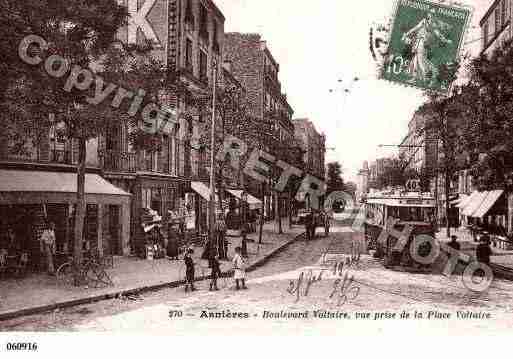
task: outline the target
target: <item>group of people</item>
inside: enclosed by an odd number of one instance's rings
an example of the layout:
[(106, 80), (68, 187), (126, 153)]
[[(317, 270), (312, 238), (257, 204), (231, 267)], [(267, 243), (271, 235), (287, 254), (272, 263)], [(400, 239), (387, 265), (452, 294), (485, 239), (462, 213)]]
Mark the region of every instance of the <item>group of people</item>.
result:
[[(242, 255), (242, 251), (241, 247), (235, 247), (235, 255), (232, 261), (234, 271), (235, 289), (237, 290), (244, 289), (248, 289), (245, 282), (245, 272), (246, 262)], [(195, 277), (195, 265), (193, 257), (194, 251), (191, 247), (186, 252), (184, 257), (185, 269), (185, 291), (195, 291), (196, 289), (194, 285)], [(210, 275), (211, 279), (209, 287), (209, 291), (218, 291), (219, 289), (217, 283), (218, 279), (221, 275), (220, 262), (220, 258), (218, 253), (211, 251), (210, 255), (208, 259), (211, 271)]]
[(321, 222), (325, 230), (326, 236), (329, 232), (330, 222), (330, 218), (329, 214), (325, 211), (321, 211), (310, 209), (305, 218), (304, 225), (305, 223), (305, 232), (307, 241), (312, 240), (315, 238), (316, 229)]
[[(488, 265), (490, 264), (490, 258), (493, 253), (490, 245), (491, 241), (489, 234), (486, 231), (480, 238), (479, 243), (476, 248), (476, 258), (478, 262)], [(458, 251), (461, 251), (461, 246), (456, 235), (452, 235), (451, 240), (448, 244), (449, 247)]]
[[(48, 274), (55, 275), (54, 257), (56, 253), (56, 244), (55, 225), (52, 221), (47, 221), (39, 239), (40, 245), (40, 252), (43, 254)], [(16, 237), (16, 233), (12, 227), (7, 228), (6, 234), (0, 242), (0, 254), (13, 257), (18, 257), (21, 259), (23, 255), (22, 243), (20, 239)], [(28, 253), (24, 255), (28, 257)]]

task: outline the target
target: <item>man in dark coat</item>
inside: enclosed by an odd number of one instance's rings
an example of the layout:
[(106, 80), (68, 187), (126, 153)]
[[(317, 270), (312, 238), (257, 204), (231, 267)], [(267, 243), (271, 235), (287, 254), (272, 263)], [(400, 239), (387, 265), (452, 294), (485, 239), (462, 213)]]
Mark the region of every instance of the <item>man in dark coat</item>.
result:
[(451, 238), (451, 240), (447, 245), (452, 248), (458, 251), (462, 250), (461, 249), (461, 247), (460, 243), (457, 242), (457, 237), (456, 235), (452, 235)]
[(187, 292), (189, 286), (191, 291), (195, 291), (197, 289), (194, 287), (195, 273), (194, 262), (192, 256), (194, 252), (192, 248), (189, 248), (186, 252), (185, 257), (184, 255), (184, 260), (186, 268), (186, 278), (185, 291)]
[(310, 209), (309, 211), (305, 217), (305, 224), (306, 240), (308, 241), (312, 239), (313, 239), (312, 233), (313, 221), (314, 220), (312, 211)]
[(490, 257), (493, 253), (490, 247), (490, 240), (489, 236), (486, 232), (481, 238), (481, 243), (477, 246), (476, 250), (476, 254), (477, 260), (481, 263), (488, 265), (490, 264)]

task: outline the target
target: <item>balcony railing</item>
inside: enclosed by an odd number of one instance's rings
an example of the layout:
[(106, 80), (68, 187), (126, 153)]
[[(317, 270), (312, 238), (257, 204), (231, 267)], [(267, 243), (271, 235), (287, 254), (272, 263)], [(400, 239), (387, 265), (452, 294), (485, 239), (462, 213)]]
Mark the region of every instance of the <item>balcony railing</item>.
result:
[(104, 151), (99, 155), (102, 167), (105, 171), (115, 171), (133, 173), (137, 172), (137, 157), (136, 153), (132, 152), (105, 151)]
[(51, 150), (50, 153), (50, 162), (57, 163), (68, 164), (72, 164), (72, 153), (71, 151), (61, 150)]

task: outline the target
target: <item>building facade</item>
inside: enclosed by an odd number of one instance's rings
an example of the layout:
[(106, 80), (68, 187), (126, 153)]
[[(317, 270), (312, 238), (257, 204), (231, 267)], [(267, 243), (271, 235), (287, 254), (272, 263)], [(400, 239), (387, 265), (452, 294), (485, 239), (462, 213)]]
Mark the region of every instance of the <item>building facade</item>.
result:
[(434, 134), (425, 126), (426, 120), (419, 112), (416, 112), (408, 124), (408, 132), (399, 146), (399, 157), (406, 161), (408, 169), (416, 171), (419, 175), (423, 171), (428, 171), (430, 174), (434, 168), (435, 162), (435, 156), (436, 142)]
[(295, 135), (296, 139), (300, 144), (303, 151), (304, 170), (307, 173), (314, 176), (320, 180), (325, 182), (326, 168), (325, 160), (326, 144), (326, 138), (324, 134), (317, 131), (313, 122), (308, 119), (294, 119), (293, 121), (295, 128)]
[[(262, 125), (257, 135), (265, 134), (266, 138), (259, 138), (261, 148), (267, 152), (276, 155), (280, 155), (280, 149), (290, 148), (284, 146), (294, 142), (294, 126), (292, 122), (293, 110), (283, 92), (279, 77), (280, 66), (270, 51), (268, 46), (260, 34), (226, 33), (224, 40), (224, 59), (230, 64), (231, 72), (245, 90), (249, 113), (253, 120)], [(248, 191), (257, 197), (264, 198), (266, 217), (274, 217), (276, 199), (268, 189), (261, 190), (263, 185), (249, 178), (245, 178), (245, 183)], [(282, 215), (286, 214), (287, 194), (279, 194), (278, 199), (281, 203)]]
[(491, 54), (496, 48), (512, 37), (513, 33), (511, 25), (512, 10), (513, 0), (494, 0), (491, 5), (483, 17), (480, 22), (482, 43), (482, 49), (481, 51), (487, 54)]
[[(200, 137), (204, 123), (208, 120), (193, 103), (195, 103), (171, 87), (166, 94), (163, 102), (178, 113), (178, 117), (185, 113), (190, 114), (187, 120), (161, 136), (157, 151), (136, 150), (129, 139), (129, 125), (121, 122), (118, 128), (114, 128), (100, 138), (98, 149), (105, 178), (133, 195), (131, 235), (134, 240), (142, 236), (142, 218), (150, 208), (162, 216), (165, 224), (172, 219), (173, 213), (186, 207), (193, 210), (195, 214), (195, 228), (199, 231), (206, 231), (206, 199), (194, 193), (193, 182), (208, 182), (210, 170), (208, 149), (194, 144), (194, 138)], [(151, 55), (166, 65), (168, 71), (177, 75), (178, 81), (195, 97), (211, 97), (214, 80), (214, 66), (216, 70), (216, 80), (219, 85), (223, 70), (222, 57), (224, 26), (225, 18), (212, 0), (147, 0), (143, 2), (135, 0), (124, 0), (130, 12), (144, 15), (143, 21), (140, 16), (119, 31), (119, 38), (126, 43), (141, 43), (149, 39), (154, 45)]]

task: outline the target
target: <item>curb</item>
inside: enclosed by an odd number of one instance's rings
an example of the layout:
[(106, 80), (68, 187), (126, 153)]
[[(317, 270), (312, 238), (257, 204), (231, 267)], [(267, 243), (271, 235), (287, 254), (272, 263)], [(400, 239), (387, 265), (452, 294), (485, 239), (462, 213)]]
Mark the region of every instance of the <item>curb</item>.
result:
[[(166, 288), (175, 288), (185, 284), (185, 280), (174, 280), (176, 281), (162, 283), (135, 288), (119, 289), (109, 293), (93, 295), (88, 297), (54, 303), (46, 305), (20, 309), (0, 313), (0, 322), (23, 316), (32, 315), (52, 311), (56, 309), (61, 309), (112, 299), (121, 296), (136, 295), (144, 292), (157, 291)], [(295, 236), (278, 247), (270, 251), (261, 258), (249, 265), (246, 271), (251, 272), (265, 264), (272, 256), (282, 251), (305, 233), (300, 233)], [(227, 270), (220, 275), (224, 277), (229, 277), (233, 274), (233, 270)], [(209, 276), (200, 276), (195, 278), (195, 281), (203, 281), (209, 279)]]

